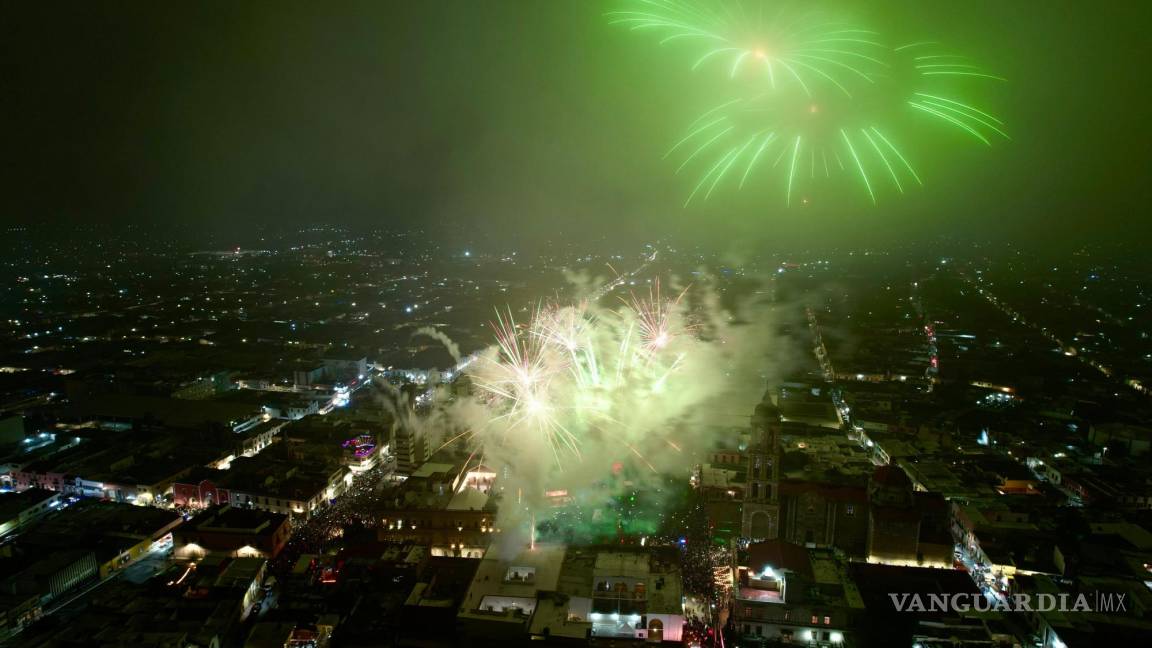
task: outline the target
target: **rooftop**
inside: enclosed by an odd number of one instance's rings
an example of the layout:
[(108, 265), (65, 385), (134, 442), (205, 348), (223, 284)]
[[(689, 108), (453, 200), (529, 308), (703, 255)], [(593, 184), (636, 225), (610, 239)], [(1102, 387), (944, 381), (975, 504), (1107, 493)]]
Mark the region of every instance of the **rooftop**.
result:
[(215, 530), (230, 531), (238, 533), (259, 533), (269, 529), (277, 528), (287, 519), (287, 515), (259, 510), (235, 508), (230, 505), (223, 505), (208, 510), (192, 520), (191, 525), (198, 530)]
[(453, 470), (454, 466), (451, 464), (430, 462), (426, 462), (414, 471), (409, 478), (428, 478), (438, 474), (446, 474)]
[(488, 502), (488, 495), (474, 488), (467, 487), (453, 495), (447, 506), (447, 510), (483, 510)]
[(36, 488), (32, 488), (21, 492), (8, 492), (0, 493), (0, 523), (17, 516), (27, 509), (58, 495), (52, 491)]
[(163, 509), (102, 501), (83, 500), (47, 519), (37, 527), (36, 533), (47, 533), (70, 537), (95, 532), (109, 535), (159, 538), (181, 522), (181, 516), (177, 513)]
[(552, 591), (556, 589), (566, 550), (563, 545), (538, 545), (533, 549), (525, 548), (507, 558), (501, 558), (501, 548), (494, 546), (480, 562), (467, 594), (461, 604), (460, 617), (478, 619), (498, 619), (492, 612), (481, 609), (486, 600), (522, 600), (526, 604), (530, 599), (533, 609), (538, 591)]

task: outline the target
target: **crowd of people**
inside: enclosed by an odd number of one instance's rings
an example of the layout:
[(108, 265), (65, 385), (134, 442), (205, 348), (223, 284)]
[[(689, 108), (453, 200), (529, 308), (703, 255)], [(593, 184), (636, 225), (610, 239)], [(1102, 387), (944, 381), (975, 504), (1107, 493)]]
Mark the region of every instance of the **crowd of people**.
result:
[(374, 513), (381, 508), (389, 476), (388, 472), (378, 467), (354, 476), (352, 483), (345, 493), (331, 501), (329, 505), (315, 512), (306, 520), (298, 523), (293, 529), (292, 535), (280, 554), (271, 566), (274, 571), (290, 569), (302, 555), (327, 553), (333, 547), (335, 542), (344, 536), (349, 528), (372, 528), (379, 524), (379, 517)]

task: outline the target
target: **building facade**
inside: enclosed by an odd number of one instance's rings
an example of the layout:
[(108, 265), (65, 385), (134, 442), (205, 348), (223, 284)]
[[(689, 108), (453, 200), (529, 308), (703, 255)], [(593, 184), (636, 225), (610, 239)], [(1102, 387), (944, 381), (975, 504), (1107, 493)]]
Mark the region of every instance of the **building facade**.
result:
[(767, 396), (764, 401), (758, 405), (752, 418), (750, 443), (748, 449), (747, 475), (742, 516), (742, 536), (752, 539), (773, 539), (778, 537), (780, 516), (779, 489), (781, 420), (779, 411)]

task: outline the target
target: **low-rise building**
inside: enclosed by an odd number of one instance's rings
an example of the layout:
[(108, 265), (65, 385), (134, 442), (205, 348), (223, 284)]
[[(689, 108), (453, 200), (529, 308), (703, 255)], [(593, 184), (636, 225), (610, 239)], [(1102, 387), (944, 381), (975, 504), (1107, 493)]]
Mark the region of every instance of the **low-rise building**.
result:
[(324, 464), (301, 464), (263, 453), (258, 456), (237, 458), (231, 462), (227, 470), (196, 469), (172, 484), (173, 501), (177, 506), (195, 509), (226, 503), (236, 507), (251, 508), (307, 518), (347, 490), (352, 480), (352, 472), (345, 466)]
[(37, 488), (33, 488), (21, 492), (13, 493), (0, 493), (0, 538), (19, 530), (34, 520), (48, 512), (56, 509), (61, 503), (61, 497), (60, 493)]
[(106, 578), (149, 554), (165, 547), (171, 533), (182, 521), (181, 516), (169, 510), (90, 500), (83, 500), (49, 516), (21, 533), (14, 543), (17, 553), (31, 547), (40, 550), (59, 552), (82, 550), (92, 554), (97, 565), (97, 576)]
[(809, 549), (795, 544), (775, 540), (750, 544), (741, 562), (733, 572), (732, 595), (732, 621), (743, 645), (758, 644), (764, 640), (792, 643), (822, 645), (841, 645), (850, 637), (852, 623), (864, 606), (843, 562), (827, 549)]
[(261, 557), (270, 559), (276, 557), (286, 544), (291, 532), (288, 516), (284, 514), (241, 508), (226, 504), (210, 508), (188, 522), (174, 533), (175, 557), (183, 559), (194, 559), (201, 558), (210, 553), (219, 553), (239, 557)]
[(488, 493), (474, 487), (456, 483), (457, 469), (453, 464), (429, 462), (423, 465), (408, 479), (385, 493), (384, 500), (388, 505), (380, 511), (381, 523), (377, 530), (378, 538), (383, 541), (398, 542), (415, 542), (429, 547), (434, 556), (482, 557), (496, 532), (496, 509), (491, 505)]
[(526, 548), (510, 560), (489, 555), (481, 561), (457, 616), (467, 637), (521, 641), (525, 639), (563, 641), (680, 642), (684, 635), (683, 587), (677, 551), (658, 548), (577, 547), (538, 545)]

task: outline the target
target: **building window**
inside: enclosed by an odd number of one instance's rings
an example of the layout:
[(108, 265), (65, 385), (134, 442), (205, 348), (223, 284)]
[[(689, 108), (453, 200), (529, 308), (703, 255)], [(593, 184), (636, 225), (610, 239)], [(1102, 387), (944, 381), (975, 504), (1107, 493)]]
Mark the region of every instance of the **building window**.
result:
[(812, 615), (811, 618), (811, 624), (815, 625), (816, 624), (818, 623), (818, 616), (816, 615)]
[(855, 509), (853, 504), (847, 504), (846, 507), (846, 515), (850, 516), (854, 516), (855, 512)]
[(751, 494), (753, 499), (757, 498), (759, 494), (759, 482), (753, 482), (752, 485)]
[(825, 616), (824, 615), (823, 620), (824, 625), (829, 625), (831, 624), (831, 620), (829, 616)]

